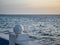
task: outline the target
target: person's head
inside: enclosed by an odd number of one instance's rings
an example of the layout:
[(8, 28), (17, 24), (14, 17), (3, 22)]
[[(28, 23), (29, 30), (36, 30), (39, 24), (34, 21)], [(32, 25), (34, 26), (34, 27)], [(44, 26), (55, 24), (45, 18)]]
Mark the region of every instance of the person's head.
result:
[(13, 29), (16, 35), (17, 34), (22, 34), (24, 30), (24, 26), (22, 25), (17, 25), (19, 24), (15, 25), (15, 27)]

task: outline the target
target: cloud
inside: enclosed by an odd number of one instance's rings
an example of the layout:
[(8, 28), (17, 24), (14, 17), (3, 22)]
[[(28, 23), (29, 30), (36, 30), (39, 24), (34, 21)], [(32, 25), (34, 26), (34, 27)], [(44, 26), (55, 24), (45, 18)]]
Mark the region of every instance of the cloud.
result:
[(59, 3), (60, 0), (0, 0), (0, 13), (60, 13), (60, 1)]
[(11, 14), (15, 13), (13, 14), (20, 13), (60, 13), (60, 9), (58, 8), (41, 8), (43, 7), (37, 8), (33, 8), (21, 7), (17, 7), (19, 6), (15, 7), (14, 6), (12, 7), (5, 7), (1, 9), (0, 10), (1, 10), (0, 13), (7, 13)]

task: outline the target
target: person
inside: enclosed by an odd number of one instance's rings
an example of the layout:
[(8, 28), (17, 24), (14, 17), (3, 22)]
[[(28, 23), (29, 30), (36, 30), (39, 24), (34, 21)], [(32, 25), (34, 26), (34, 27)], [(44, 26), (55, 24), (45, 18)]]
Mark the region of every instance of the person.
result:
[(15, 25), (15, 27), (13, 29), (14, 32), (16, 36), (15, 42), (16, 41), (15, 43), (19, 45), (29, 45), (29, 35), (24, 33), (24, 26), (19, 24)]

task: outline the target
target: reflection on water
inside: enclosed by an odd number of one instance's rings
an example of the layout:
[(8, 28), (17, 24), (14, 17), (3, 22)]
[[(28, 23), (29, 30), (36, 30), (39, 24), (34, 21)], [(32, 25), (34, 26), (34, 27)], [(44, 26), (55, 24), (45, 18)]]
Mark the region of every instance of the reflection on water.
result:
[(29, 37), (32, 38), (32, 41), (36, 41), (40, 44), (47, 45), (60, 45), (60, 16), (58, 15), (53, 16), (55, 15), (51, 16), (50, 14), (49, 16), (47, 15), (43, 16), (45, 15), (41, 16), (43, 15), (38, 16), (40, 15), (28, 15), (30, 16), (26, 15), (14, 15), (16, 16), (12, 15), (9, 16), (5, 15), (6, 16), (0, 15), (0, 33), (2, 31), (9, 30), (11, 33), (13, 30), (13, 26), (14, 28), (15, 24), (20, 23), (18, 24), (23, 24), (25, 28), (25, 33), (27, 33), (32, 36)]

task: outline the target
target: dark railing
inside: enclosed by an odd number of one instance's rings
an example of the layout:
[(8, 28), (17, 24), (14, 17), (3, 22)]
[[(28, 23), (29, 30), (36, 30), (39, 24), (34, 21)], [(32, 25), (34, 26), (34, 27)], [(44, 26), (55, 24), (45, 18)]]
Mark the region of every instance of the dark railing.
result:
[(0, 45), (9, 45), (9, 41), (5, 39), (1, 38), (0, 39)]

